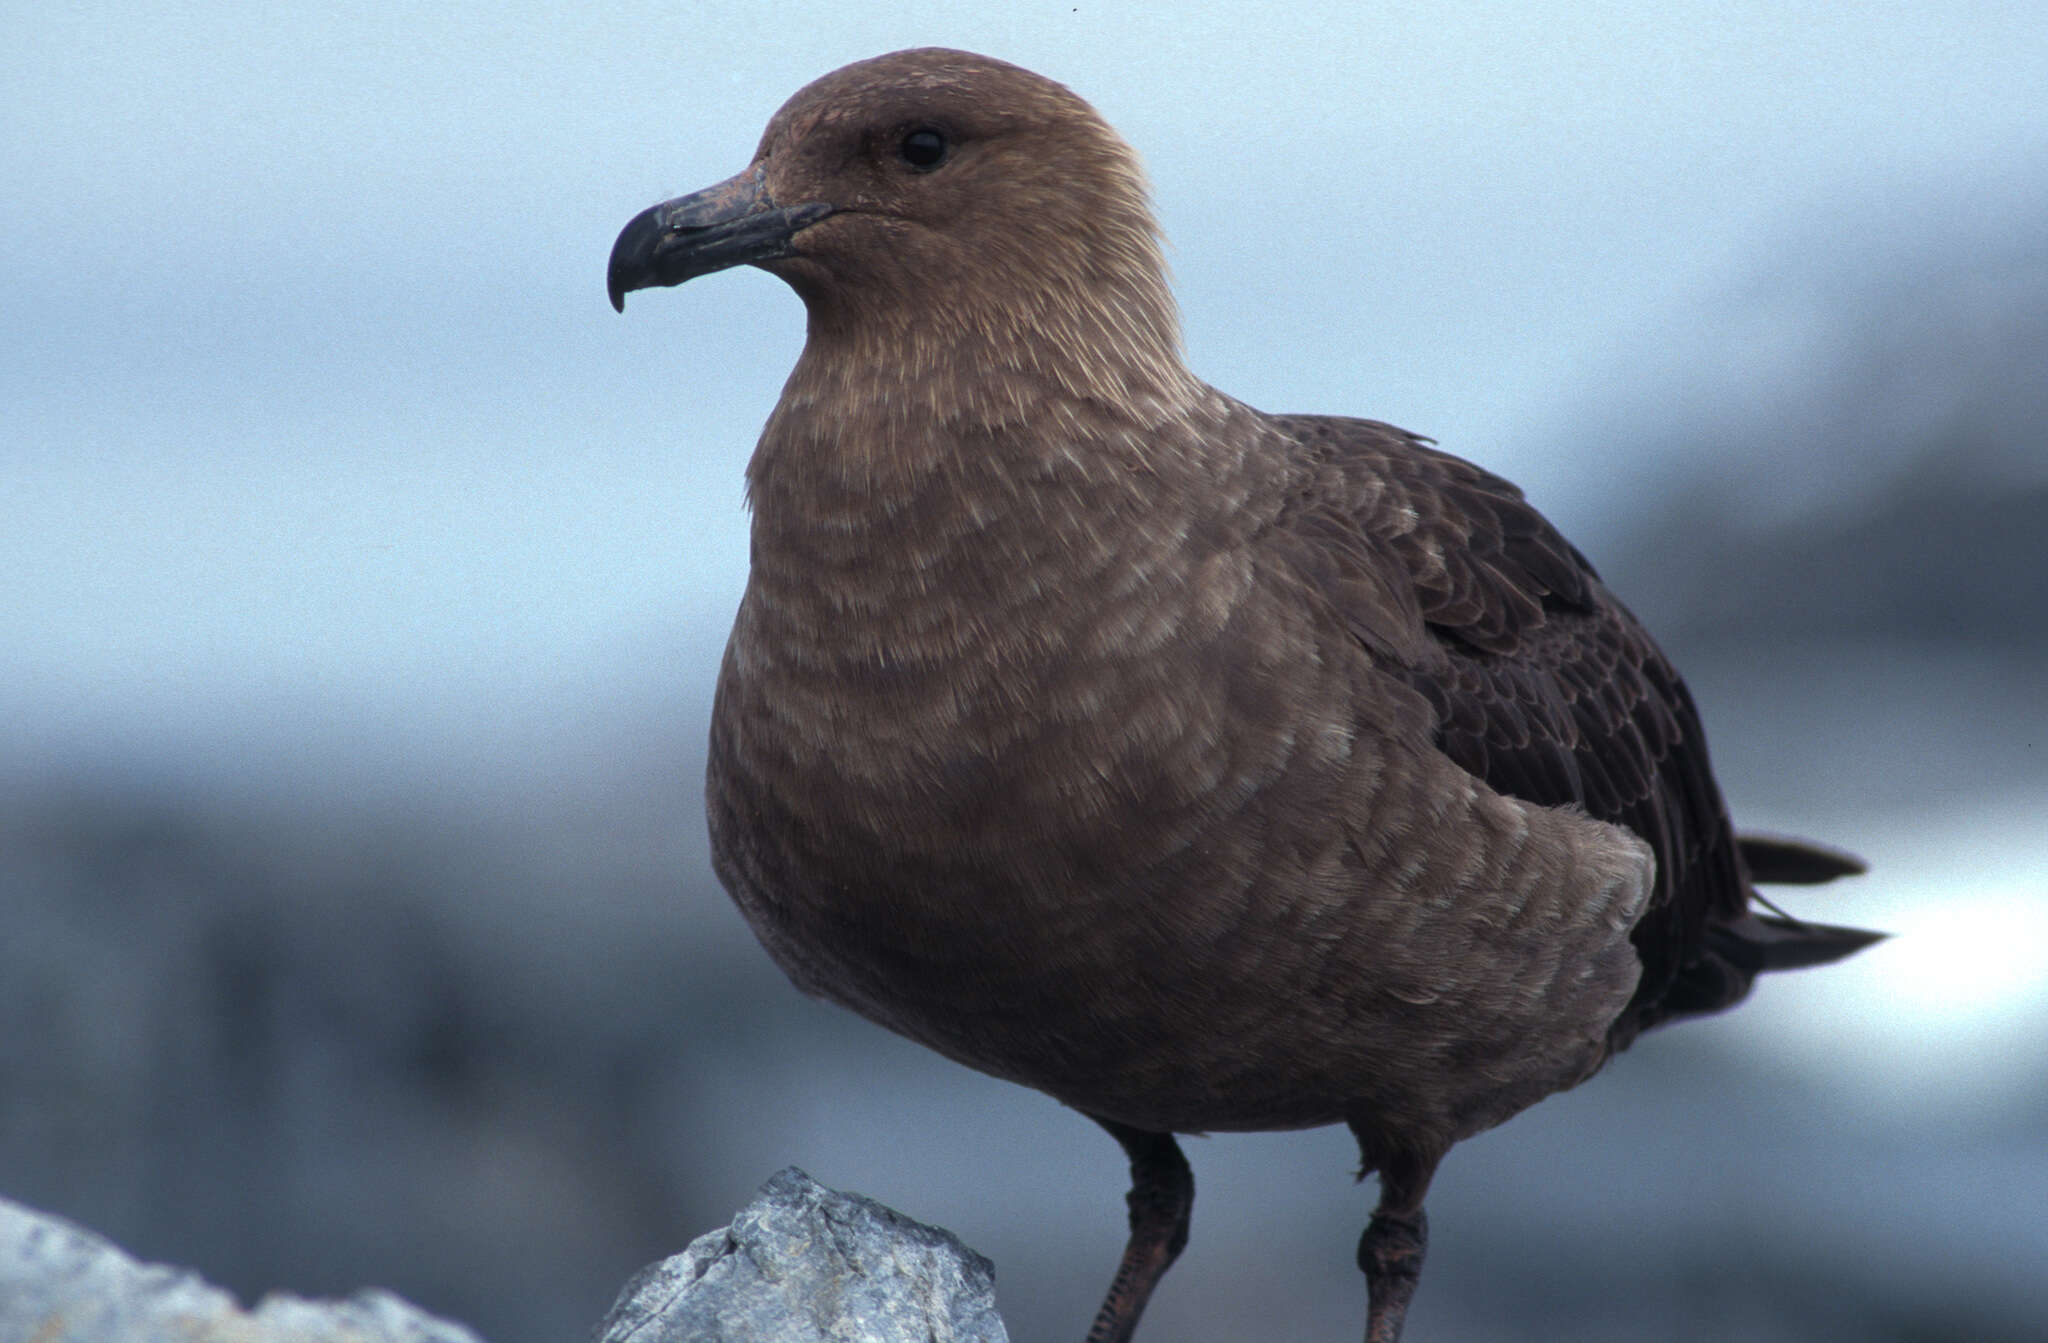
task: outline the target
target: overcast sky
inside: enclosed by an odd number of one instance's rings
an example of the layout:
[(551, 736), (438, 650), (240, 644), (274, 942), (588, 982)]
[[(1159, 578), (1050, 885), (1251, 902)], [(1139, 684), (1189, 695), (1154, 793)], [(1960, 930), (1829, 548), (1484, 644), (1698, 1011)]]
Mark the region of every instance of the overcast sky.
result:
[(1394, 419), (1522, 480), (1574, 532), (1638, 471), (1630, 458), (1575, 459), (1573, 426), (1658, 372), (1802, 349), (1753, 330), (1741, 351), (1694, 347), (1760, 273), (1794, 293), (1955, 228), (1995, 235), (2039, 203), (2048, 169), (2048, 29), (2036, 4), (1313, 5), (926, 4), (902, 19), (852, 5), (429, 6), (9, 6), (0, 61), (0, 398), (0, 707), (35, 738), (139, 743), (165, 731), (292, 735), (309, 726), (472, 738), (560, 712), (562, 700), (669, 677), (680, 645), (698, 676), (722, 633), (743, 572), (740, 468), (801, 339), (801, 306), (772, 278), (748, 270), (637, 299), (622, 320), (604, 304), (602, 265), (617, 227), (646, 204), (734, 172), (783, 98), (837, 64), (909, 44), (962, 45), (1029, 65), (1080, 90), (1138, 147), (1153, 175), (1198, 372), (1256, 405)]

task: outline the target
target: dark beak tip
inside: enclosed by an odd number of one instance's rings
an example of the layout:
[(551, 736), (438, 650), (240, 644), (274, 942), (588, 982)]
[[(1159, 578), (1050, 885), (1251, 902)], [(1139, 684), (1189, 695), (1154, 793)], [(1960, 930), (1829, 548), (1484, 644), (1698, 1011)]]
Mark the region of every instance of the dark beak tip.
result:
[(615, 240), (607, 262), (606, 283), (607, 293), (614, 311), (622, 314), (626, 294), (648, 282), (648, 273), (654, 247), (663, 232), (658, 217), (664, 207), (654, 206), (639, 213), (626, 224)]
[(622, 312), (625, 295), (633, 290), (677, 285), (700, 275), (793, 255), (793, 235), (833, 212), (823, 201), (778, 208), (768, 196), (758, 164), (724, 183), (644, 209), (623, 227), (613, 246), (607, 271), (607, 291), (615, 311)]

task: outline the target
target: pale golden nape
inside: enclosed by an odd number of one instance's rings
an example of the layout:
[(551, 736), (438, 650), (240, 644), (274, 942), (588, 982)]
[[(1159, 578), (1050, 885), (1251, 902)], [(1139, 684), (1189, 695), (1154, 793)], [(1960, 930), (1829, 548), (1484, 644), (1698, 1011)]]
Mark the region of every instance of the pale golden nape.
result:
[(1861, 868), (1834, 850), (1732, 833), (1684, 682), (1580, 554), (1506, 482), (1384, 423), (1255, 412), (1190, 374), (1136, 156), (1086, 103), (1050, 79), (971, 53), (917, 49), (847, 66), (802, 89), (771, 121), (751, 164), (726, 183), (645, 210), (619, 235), (607, 278), (612, 297), (747, 263), (787, 279), (809, 310), (808, 343), (749, 465), (753, 562), (714, 704), (707, 805), (717, 872), (765, 946), (797, 984), (976, 1068), (1044, 1090), (1103, 1124), (1132, 1158), (1131, 1239), (1090, 1341), (1125, 1340), (1187, 1235), (1193, 1183), (1174, 1133), (1348, 1124), (1382, 1193), (1359, 1248), (1373, 1341), (1398, 1338), (1424, 1255), (1423, 1195), (1449, 1146), (1588, 1076), (1645, 1028), (1735, 1004), (1759, 972), (1839, 959), (1873, 935), (1751, 912), (1753, 880), (1824, 881)]

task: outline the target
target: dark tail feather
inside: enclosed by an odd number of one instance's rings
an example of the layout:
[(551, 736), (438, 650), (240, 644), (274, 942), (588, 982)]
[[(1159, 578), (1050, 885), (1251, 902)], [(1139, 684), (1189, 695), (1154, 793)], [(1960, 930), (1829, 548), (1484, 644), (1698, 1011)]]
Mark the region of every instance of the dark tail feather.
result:
[(1794, 969), (1830, 963), (1847, 957), (1886, 938), (1888, 934), (1863, 929), (1811, 923), (1775, 916), (1750, 913), (1735, 921), (1711, 928), (1708, 934), (1709, 947), (1717, 956), (1751, 975), (1768, 971)]
[(1684, 968), (1661, 999), (1640, 1006), (1634, 1014), (1624, 1014), (1610, 1033), (1615, 1050), (1626, 1048), (1638, 1033), (1674, 1020), (1723, 1011), (1746, 998), (1755, 977), (1761, 973), (1827, 964), (1845, 958), (1890, 935), (1856, 928), (1808, 923), (1772, 914), (1745, 913), (1740, 919), (1708, 928), (1704, 954)]
[[(1827, 964), (1846, 958), (1886, 938), (1889, 934), (1856, 928), (1806, 922), (1787, 915), (1753, 889), (1748, 896), (1770, 912), (1747, 910), (1737, 919), (1708, 926), (1700, 954), (1682, 967), (1662, 995), (1623, 1014), (1609, 1033), (1613, 1049), (1623, 1049), (1640, 1032), (1675, 1020), (1722, 1011), (1744, 999), (1758, 974)], [(1867, 866), (1856, 855), (1813, 842), (1765, 833), (1736, 836), (1741, 859), (1752, 882), (1812, 885), (1863, 873)]]
[(1759, 883), (1808, 885), (1828, 882), (1840, 877), (1863, 874), (1868, 866), (1861, 858), (1846, 851), (1811, 841), (1770, 834), (1746, 833), (1737, 836), (1738, 849), (1752, 880)]

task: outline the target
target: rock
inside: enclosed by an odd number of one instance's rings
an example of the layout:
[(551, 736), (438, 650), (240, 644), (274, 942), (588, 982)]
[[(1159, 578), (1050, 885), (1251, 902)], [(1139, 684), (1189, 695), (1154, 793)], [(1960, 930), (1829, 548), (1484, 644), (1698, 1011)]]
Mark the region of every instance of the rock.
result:
[(916, 1223), (872, 1200), (827, 1189), (793, 1166), (774, 1175), (728, 1227), (699, 1237), (681, 1253), (649, 1266), (628, 1283), (597, 1332), (596, 1343), (975, 1343), (1008, 1343), (993, 1299), (993, 1265), (948, 1232)]
[(281, 1293), (269, 1295), (252, 1311), (244, 1311), (231, 1293), (210, 1284), (190, 1270), (140, 1263), (106, 1240), (61, 1219), (0, 1199), (0, 1343), (277, 1343), (481, 1343), (470, 1329), (429, 1316), (390, 1292), (367, 1289), (344, 1301), (309, 1301)]
[[(949, 1233), (911, 1221), (871, 1200), (826, 1189), (792, 1166), (773, 1177), (728, 1227), (700, 1237), (682, 1253), (647, 1267), (627, 1284), (596, 1334), (600, 1343), (1008, 1343), (993, 1300), (993, 1266)], [(103, 1238), (58, 1218), (0, 1199), (0, 1343), (482, 1343), (464, 1326), (431, 1317), (390, 1292), (371, 1288), (342, 1301), (311, 1301), (276, 1292), (245, 1312), (234, 1296), (187, 1269), (140, 1263)]]

